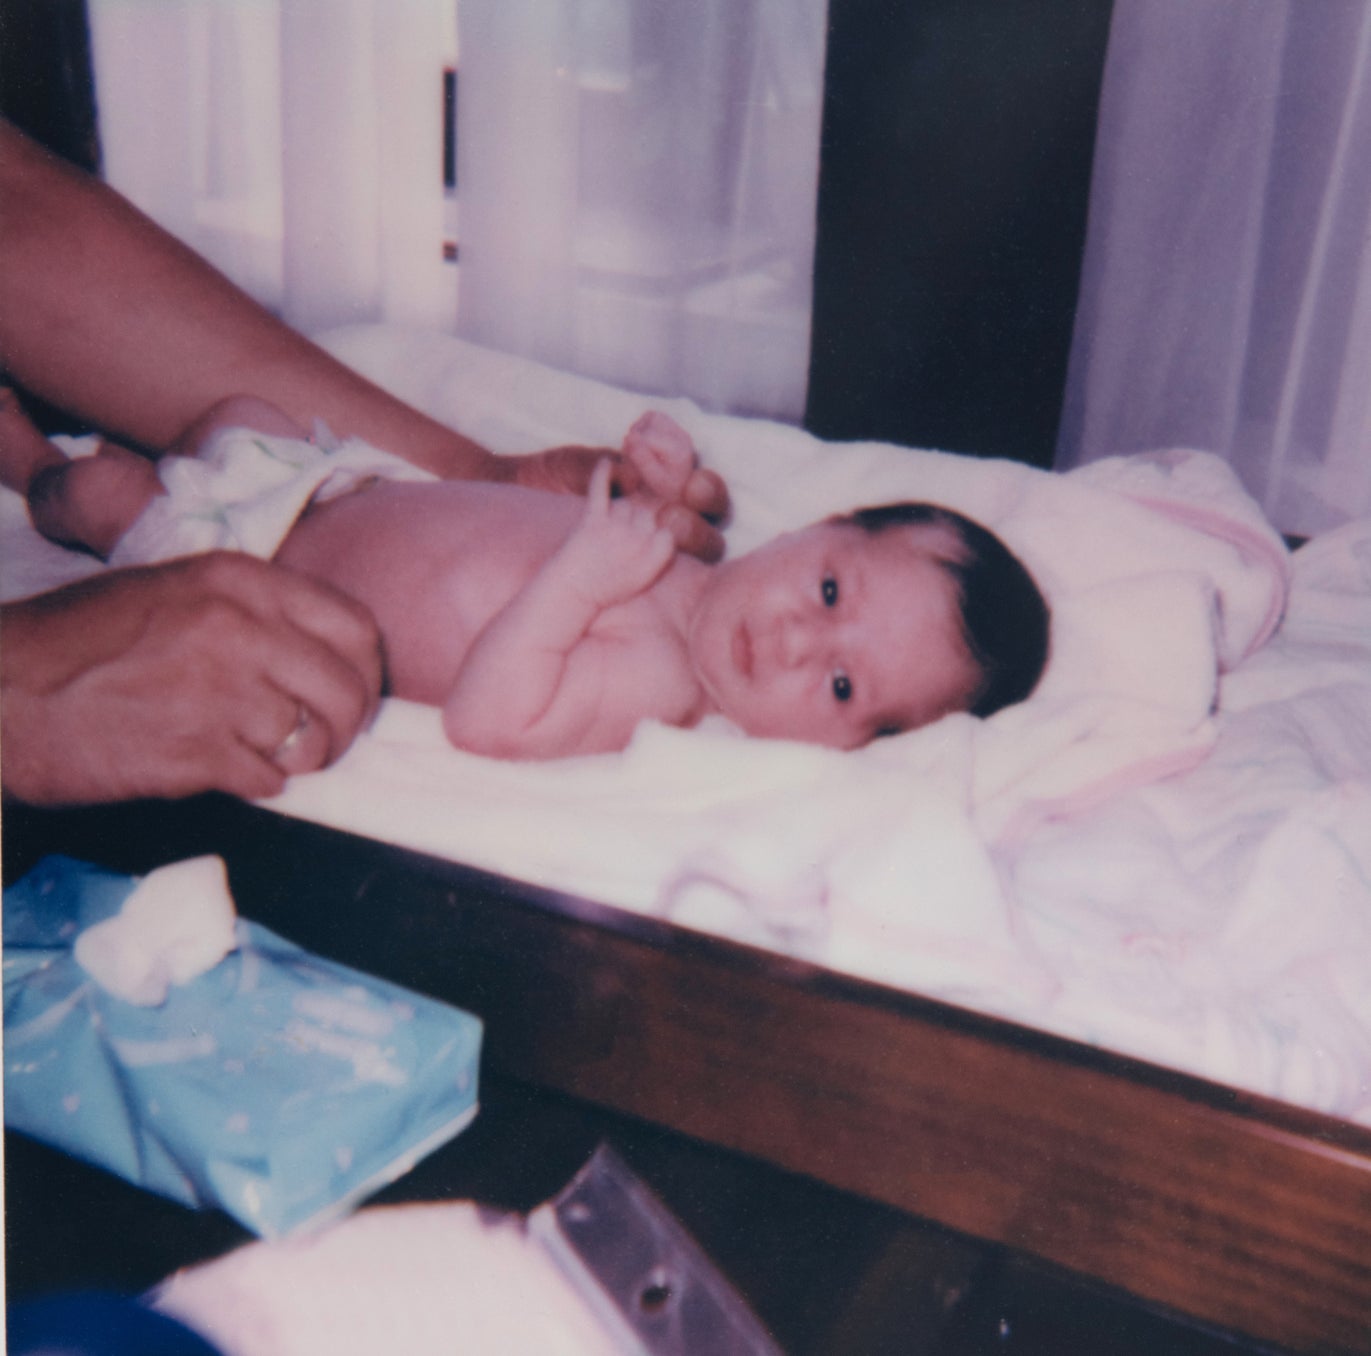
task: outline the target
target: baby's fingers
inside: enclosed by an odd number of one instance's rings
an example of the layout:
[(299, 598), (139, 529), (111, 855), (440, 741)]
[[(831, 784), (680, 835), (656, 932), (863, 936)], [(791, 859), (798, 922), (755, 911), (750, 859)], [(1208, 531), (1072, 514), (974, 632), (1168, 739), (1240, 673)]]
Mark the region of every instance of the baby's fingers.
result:
[(586, 497), (586, 518), (602, 518), (607, 515), (611, 501), (610, 490), (613, 468), (612, 460), (606, 457), (601, 459), (596, 463), (587, 486)]
[(671, 418), (657, 411), (650, 411), (638, 419), (626, 435), (622, 448), (624, 460), (637, 469), (651, 492), (661, 498), (672, 501), (681, 499), (688, 480), (697, 463), (696, 451), (688, 433)]
[(674, 558), (677, 552), (677, 545), (674, 535), (668, 527), (662, 526), (654, 528), (648, 543), (648, 556), (652, 566), (652, 575), (654, 579), (664, 571)]
[(658, 526), (651, 512), (638, 507), (631, 517), (623, 519), (625, 583), (631, 582), (636, 592), (648, 587), (663, 573), (674, 558), (677, 548), (675, 539), (669, 528)]

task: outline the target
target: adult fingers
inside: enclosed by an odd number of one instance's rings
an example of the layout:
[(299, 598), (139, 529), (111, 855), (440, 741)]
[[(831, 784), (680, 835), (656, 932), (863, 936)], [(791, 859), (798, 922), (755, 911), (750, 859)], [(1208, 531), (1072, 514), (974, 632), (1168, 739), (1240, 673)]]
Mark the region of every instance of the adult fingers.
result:
[(261, 751), (237, 740), (231, 747), (226, 747), (216, 760), (208, 788), (225, 791), (246, 800), (260, 800), (278, 795), (284, 789), (288, 774)]
[(191, 794), (205, 790), (222, 790), (252, 800), (279, 794), (288, 776), (318, 769), (328, 761), (331, 737), (328, 725), (297, 699), (273, 687), (250, 663), (242, 672), (224, 672), (219, 686), (187, 673), (186, 689), (164, 705), (155, 731), (145, 731), (137, 741), (144, 776), (153, 780), (145, 794)]
[[(267, 728), (244, 729), (244, 736), (253, 746), (269, 751), (285, 737), (301, 705), (315, 716), (316, 734), (304, 744), (312, 759), (295, 756), (291, 771), (309, 770), (336, 759), (375, 712), (384, 676), (379, 633), (369, 611), (337, 591), (292, 571), (228, 556), (211, 568), (210, 581), (245, 610), (223, 624), (227, 633), (204, 636), (203, 644), (209, 649), (230, 639), (245, 682), (257, 671), (280, 696), (275, 704), (265, 700), (260, 716)], [(209, 629), (217, 632), (218, 621), (211, 615)], [(260, 566), (256, 571), (241, 568), (243, 563)]]
[[(174, 634), (149, 635), (147, 645), (136, 647), (89, 676), (101, 690), (96, 710), (86, 712), (87, 718), (120, 714), (118, 746), (132, 747), (145, 774), (167, 783), (164, 794), (214, 788), (245, 795), (272, 794), (283, 775), (322, 767), (332, 755), (335, 725), (348, 739), (363, 710), (361, 693), (349, 668), (342, 664), (343, 707), (331, 696), (328, 718), (317, 715), (318, 697), (295, 695), (318, 691), (317, 667), (340, 662), (317, 642), (277, 622), (266, 622), (235, 603), (219, 599), (205, 605), (201, 615), (177, 620)], [(291, 678), (281, 686), (271, 674), (285, 671)], [(243, 749), (255, 756), (244, 760)]]
[(331, 762), (333, 734), (330, 724), (309, 706), (297, 700), (292, 700), (293, 719), (289, 729), (267, 752), (267, 757), (273, 766), (288, 775), (317, 770)]
[(274, 769), (288, 775), (317, 770), (330, 762), (334, 737), (332, 723), (304, 701), (266, 681), (254, 685), (253, 695), (239, 703), (232, 717), (241, 744), (257, 754)]
[[(368, 717), (376, 709), (385, 676), (380, 634), (374, 618), (364, 606), (333, 587), (281, 566), (264, 564), (239, 555), (227, 554), (219, 558), (206, 557), (231, 576), (228, 588), (246, 591), (248, 604), (264, 616), (279, 616), (292, 628), (313, 640), (354, 672), (364, 694), (364, 703)], [(261, 567), (250, 576), (239, 578), (236, 572), (246, 563)]]
[(366, 607), (336, 589), (290, 571), (281, 571), (288, 577), (284, 598), (288, 619), (303, 631), (308, 632), (356, 670), (374, 704), (379, 697), (384, 677), (381, 636), (375, 619)]
[(375, 712), (370, 690), (359, 680), (356, 669), (329, 647), (301, 632), (291, 631), (274, 637), (270, 651), (264, 657), (264, 675), (271, 686), (288, 700), (291, 717), (285, 722), (277, 721), (278, 733), (272, 743), (261, 746), (270, 756), (300, 723), (300, 710), (305, 712), (308, 738), (297, 736), (294, 744), (301, 746), (290, 764), (290, 771), (312, 770), (333, 762), (341, 755)]
[(657, 523), (669, 530), (680, 550), (709, 563), (722, 559), (726, 547), (722, 533), (708, 521), (692, 510), (680, 504), (664, 504), (657, 510)]
[[(283, 788), (286, 774), (241, 734), (240, 703), (208, 697), (193, 680), (186, 690), (154, 705), (141, 698), (120, 701), (117, 693), (106, 692), (93, 711), (78, 699), (73, 709), (71, 693), (62, 705), (70, 734), (86, 729), (76, 761), (68, 744), (63, 763), (70, 775), (58, 799), (70, 803), (143, 797), (175, 797), (215, 790), (252, 800), (276, 794)], [(245, 709), (258, 710), (262, 704), (257, 700)]]
[(726, 483), (720, 475), (706, 468), (696, 467), (686, 484), (683, 499), (687, 507), (710, 519), (721, 521), (727, 517), (730, 507), (730, 498)]
[(581, 446), (563, 446), (524, 456), (506, 458), (507, 471), (513, 483), (528, 488), (583, 495), (596, 465), (607, 456), (617, 464), (622, 461), (613, 449)]

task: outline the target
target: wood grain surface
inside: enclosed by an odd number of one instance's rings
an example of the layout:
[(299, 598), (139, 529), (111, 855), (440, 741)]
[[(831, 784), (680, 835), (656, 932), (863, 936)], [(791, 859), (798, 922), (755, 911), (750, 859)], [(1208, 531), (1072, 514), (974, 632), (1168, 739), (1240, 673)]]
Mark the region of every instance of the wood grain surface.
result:
[[(1205, 1323), (1301, 1353), (1371, 1353), (1371, 1131), (658, 922), (236, 806), (204, 833), (227, 858), (241, 911), (310, 948), (462, 1005), (486, 1019), (486, 1063), (504, 1075), (622, 1111), (1047, 1261)], [(148, 865), (127, 856), (141, 835), (104, 832), (105, 855), (126, 853), (125, 870)], [(159, 849), (206, 850), (194, 833), (157, 839)]]

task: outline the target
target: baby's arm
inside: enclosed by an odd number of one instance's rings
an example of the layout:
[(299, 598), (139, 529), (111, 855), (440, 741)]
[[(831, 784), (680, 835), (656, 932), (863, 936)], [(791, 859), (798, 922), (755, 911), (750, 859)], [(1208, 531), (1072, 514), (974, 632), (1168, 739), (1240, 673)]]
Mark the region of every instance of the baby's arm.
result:
[(587, 635), (604, 609), (645, 592), (667, 568), (676, 552), (671, 531), (657, 526), (651, 508), (628, 500), (609, 500), (610, 464), (599, 463), (592, 477), (583, 518), (564, 543), (472, 643), (443, 709), (444, 729), (457, 747), (500, 757), (549, 757), (576, 752), (602, 712), (610, 646)]

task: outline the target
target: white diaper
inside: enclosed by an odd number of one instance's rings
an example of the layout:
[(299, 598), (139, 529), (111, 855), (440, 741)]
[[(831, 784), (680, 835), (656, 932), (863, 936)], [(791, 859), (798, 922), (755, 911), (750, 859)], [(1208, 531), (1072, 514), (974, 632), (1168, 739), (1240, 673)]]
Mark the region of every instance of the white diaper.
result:
[(155, 499), (119, 542), (109, 560), (115, 566), (146, 564), (218, 549), (237, 550), (270, 560), (306, 506), (346, 493), (367, 478), (378, 477), (390, 480), (431, 480), (435, 477), (398, 457), (353, 438), (336, 444), (323, 430), (314, 441), (262, 434), (248, 429), (228, 429), (218, 433), (200, 455), (193, 458), (167, 456), (157, 464), (166, 494)]

